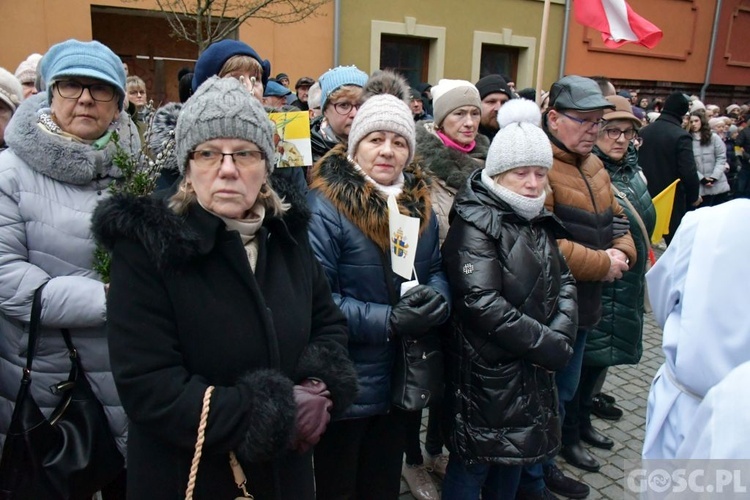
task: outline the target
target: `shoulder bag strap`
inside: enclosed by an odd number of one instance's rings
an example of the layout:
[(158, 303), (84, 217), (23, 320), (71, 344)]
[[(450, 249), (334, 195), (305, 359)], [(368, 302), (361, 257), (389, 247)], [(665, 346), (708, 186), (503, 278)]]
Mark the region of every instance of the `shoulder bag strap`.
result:
[(28, 345), (27, 350), (27, 359), (26, 363), (25, 374), (30, 374), (38, 343), (42, 305), (41, 302), (42, 292), (47, 284), (46, 282), (37, 288), (34, 295), (30, 317)]
[(651, 243), (651, 239), (641, 218), (637, 210), (627, 197), (626, 194), (621, 191), (612, 183), (611, 186), (614, 192), (630, 209), (634, 215), (635, 221), (643, 234), (647, 247), (650, 248)]
[(386, 285), (388, 292), (391, 305), (395, 305), (398, 301), (400, 297), (396, 290), (394, 283), (393, 274), (391, 267), (391, 263), (389, 257), (383, 252), (379, 250), (379, 256), (381, 260), (383, 268)]

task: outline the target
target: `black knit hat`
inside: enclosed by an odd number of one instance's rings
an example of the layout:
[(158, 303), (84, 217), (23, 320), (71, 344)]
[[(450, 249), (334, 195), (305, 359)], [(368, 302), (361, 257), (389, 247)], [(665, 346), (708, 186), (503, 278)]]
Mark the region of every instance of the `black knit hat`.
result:
[(684, 94), (680, 92), (674, 92), (669, 95), (665, 101), (661, 112), (674, 116), (681, 119), (689, 110), (689, 98)]
[(509, 88), (506, 81), (502, 76), (495, 74), (491, 75), (488, 75), (480, 79), (475, 85), (479, 92), (482, 100), (488, 95), (494, 93), (505, 93), (510, 99), (514, 98), (513, 92)]

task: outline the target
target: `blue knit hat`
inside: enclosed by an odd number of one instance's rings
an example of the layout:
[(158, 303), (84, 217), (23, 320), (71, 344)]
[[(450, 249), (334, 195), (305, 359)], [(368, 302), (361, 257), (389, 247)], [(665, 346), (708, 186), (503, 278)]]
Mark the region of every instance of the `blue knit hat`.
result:
[[(42, 59), (39, 65), (42, 79), (46, 83), (46, 88), (50, 89), (53, 83), (63, 77), (70, 76), (87, 77), (101, 80), (114, 86), (118, 94), (118, 108), (122, 110), (124, 101), (126, 76), (122, 65), (122, 61), (111, 49), (97, 41), (83, 42), (73, 39), (55, 45), (50, 48)], [(52, 92), (48, 92), (48, 100), (51, 105)]]
[(321, 103), (321, 109), (325, 109), (326, 104), (330, 94), (343, 86), (349, 85), (363, 87), (368, 79), (368, 75), (364, 72), (358, 69), (355, 65), (350, 66), (339, 66), (329, 70), (320, 77), (319, 81), (322, 92)]
[(192, 89), (194, 93), (202, 83), (212, 76), (218, 75), (226, 62), (233, 56), (242, 55), (248, 56), (256, 60), (261, 65), (262, 71), (262, 82), (264, 86), (267, 84), (271, 70), (271, 63), (267, 60), (263, 60), (253, 48), (241, 41), (225, 39), (209, 46), (199, 57), (196, 63), (192, 83)]

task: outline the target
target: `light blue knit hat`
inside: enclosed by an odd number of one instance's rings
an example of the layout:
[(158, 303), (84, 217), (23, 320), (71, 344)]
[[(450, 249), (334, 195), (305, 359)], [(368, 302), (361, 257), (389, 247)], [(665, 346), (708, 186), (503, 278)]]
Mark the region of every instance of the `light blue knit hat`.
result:
[(321, 101), (321, 109), (324, 110), (328, 99), (331, 94), (342, 86), (350, 85), (359, 87), (363, 87), (368, 79), (368, 75), (353, 65), (349, 66), (339, 66), (328, 71), (319, 77), (319, 81), (322, 92)]
[[(40, 74), (48, 89), (51, 89), (51, 85), (62, 77), (73, 76), (94, 78), (113, 85), (118, 93), (118, 108), (122, 110), (124, 101), (126, 76), (122, 65), (122, 61), (111, 49), (97, 41), (83, 42), (73, 39), (52, 46), (42, 59), (40, 63)], [(52, 98), (51, 90), (48, 94), (48, 100), (51, 105)]]

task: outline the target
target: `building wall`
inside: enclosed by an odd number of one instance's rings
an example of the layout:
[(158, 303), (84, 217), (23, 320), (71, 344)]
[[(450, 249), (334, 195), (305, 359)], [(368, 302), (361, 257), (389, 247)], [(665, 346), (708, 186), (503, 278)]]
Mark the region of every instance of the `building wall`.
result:
[[(377, 68), (378, 53), (373, 46), (379, 38), (372, 33), (382, 26), (390, 26), (404, 31), (400, 34), (429, 37), (442, 30), (444, 34), (444, 52), (437, 61), (430, 61), (430, 83), (435, 83), (440, 78), (466, 79), (475, 82), (478, 77), (478, 67), (477, 40), (483, 37), (497, 43), (521, 46), (523, 51), (530, 52), (530, 74), (517, 79), (516, 88), (534, 87), (542, 18), (543, 2), (535, 0), (466, 0), (459, 2), (452, 0), (384, 0), (377, 2), (362, 2), (351, 0), (342, 0), (342, 21), (340, 59), (340, 64), (354, 64), (367, 71)], [(544, 69), (543, 87), (547, 88), (558, 77), (564, 8), (560, 0), (556, 0), (551, 7), (547, 48)]]

